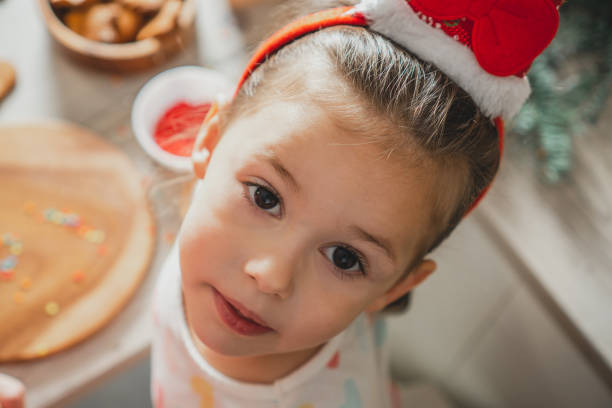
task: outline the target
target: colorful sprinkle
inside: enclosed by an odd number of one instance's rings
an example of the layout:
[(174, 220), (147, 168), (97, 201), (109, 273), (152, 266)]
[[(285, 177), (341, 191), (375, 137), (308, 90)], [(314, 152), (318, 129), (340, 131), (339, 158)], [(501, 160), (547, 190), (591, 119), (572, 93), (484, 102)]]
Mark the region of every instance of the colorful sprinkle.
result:
[(84, 224), (82, 218), (72, 210), (64, 208), (61, 211), (53, 208), (45, 208), (42, 212), (37, 214), (31, 211), (36, 207), (30, 202), (24, 204), (24, 208), (28, 208), (29, 213), (35, 216), (38, 221), (47, 221), (57, 225), (60, 225), (73, 230), (77, 235), (94, 244), (100, 244), (105, 241), (106, 235), (104, 231), (93, 228), (91, 226)]
[(99, 244), (97, 248), (97, 252), (99, 256), (103, 256), (107, 254), (108, 251), (107, 247), (103, 244)]
[(18, 260), (17, 256), (21, 254), (23, 250), (23, 246), (21, 242), (13, 235), (9, 233), (4, 233), (2, 236), (2, 241), (4, 245), (9, 247), (10, 255), (5, 258), (0, 260), (0, 279), (5, 280), (9, 280), (13, 279), (14, 275), (14, 270), (18, 264)]
[(96, 230), (96, 234), (95, 238), (94, 243), (101, 243), (105, 241), (106, 237), (105, 232), (101, 230)]
[(78, 270), (74, 272), (72, 276), (72, 279), (74, 283), (79, 283), (83, 281), (85, 277), (85, 275), (83, 271), (82, 270)]
[(80, 226), (80, 219), (78, 215), (74, 214), (68, 214), (65, 218), (65, 224), (66, 226), (75, 228)]
[(23, 250), (23, 246), (21, 242), (19, 241), (17, 241), (12, 243), (9, 249), (9, 251), (11, 254), (16, 256), (21, 255), (21, 254)]
[(83, 237), (86, 235), (90, 228), (89, 227), (84, 225), (80, 225), (77, 229), (76, 233), (80, 236)]
[(25, 300), (25, 293), (20, 291), (16, 291), (13, 295), (13, 299), (14, 303), (18, 304), (22, 304)]
[(28, 277), (24, 277), (20, 282), (20, 286), (23, 290), (27, 290), (31, 288), (32, 283), (31, 279)]
[(11, 233), (4, 233), (2, 236), (3, 244), (8, 246), (12, 245), (13, 242), (17, 240)]
[(54, 316), (58, 314), (60, 309), (58, 303), (51, 301), (52, 302), (48, 302), (45, 306), (45, 310), (46, 314), (50, 316)]
[(46, 220), (51, 220), (54, 212), (53, 209), (45, 209), (42, 214)]
[(17, 265), (17, 256), (16, 256), (12, 254), (0, 262), (0, 268), (1, 270), (6, 271), (14, 269)]
[(84, 238), (88, 241), (92, 243), (99, 244), (105, 241), (105, 234), (103, 231), (99, 230), (90, 230), (85, 233), (85, 234)]
[(15, 272), (12, 270), (0, 270), (0, 279), (5, 281), (9, 281), (13, 279), (14, 277)]
[(59, 212), (53, 212), (50, 218), (50, 221), (56, 224), (62, 224), (63, 226), (65, 218), (63, 214)]
[(39, 345), (38, 345), (35, 350), (36, 354), (40, 357), (42, 357), (46, 356), (49, 352), (49, 350), (47, 346), (43, 344)]

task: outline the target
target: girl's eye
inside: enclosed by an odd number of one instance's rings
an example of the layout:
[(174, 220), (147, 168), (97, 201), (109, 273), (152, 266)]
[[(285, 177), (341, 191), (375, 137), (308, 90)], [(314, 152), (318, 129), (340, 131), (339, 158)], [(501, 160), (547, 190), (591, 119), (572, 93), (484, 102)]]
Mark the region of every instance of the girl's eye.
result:
[(324, 253), (342, 274), (342, 276), (346, 276), (355, 277), (365, 275), (365, 261), (362, 256), (353, 250), (344, 246), (332, 246), (325, 249)]
[(252, 184), (247, 184), (248, 191), (250, 200), (258, 207), (276, 216), (280, 215), (281, 206), (280, 200), (278, 196), (273, 192), (266, 188), (260, 185), (250, 183)]

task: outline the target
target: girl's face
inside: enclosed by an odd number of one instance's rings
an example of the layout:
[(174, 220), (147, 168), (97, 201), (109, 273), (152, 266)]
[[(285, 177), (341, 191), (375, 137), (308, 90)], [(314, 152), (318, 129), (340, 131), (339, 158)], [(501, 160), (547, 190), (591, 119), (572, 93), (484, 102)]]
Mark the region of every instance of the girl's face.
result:
[[(318, 347), (347, 327), (357, 315), (369, 308), (379, 308), (393, 299), (388, 296), (407, 278), (402, 278), (428, 228), (430, 189), (434, 175), (421, 167), (402, 165), (393, 160), (383, 160), (376, 145), (362, 143), (336, 127), (326, 112), (314, 105), (278, 103), (265, 107), (250, 116), (238, 118), (231, 123), (214, 149), (204, 178), (196, 192), (179, 237), (184, 302), (188, 321), (194, 334), (211, 350), (226, 355), (257, 355), (283, 353)], [(412, 288), (407, 284), (402, 293)]]

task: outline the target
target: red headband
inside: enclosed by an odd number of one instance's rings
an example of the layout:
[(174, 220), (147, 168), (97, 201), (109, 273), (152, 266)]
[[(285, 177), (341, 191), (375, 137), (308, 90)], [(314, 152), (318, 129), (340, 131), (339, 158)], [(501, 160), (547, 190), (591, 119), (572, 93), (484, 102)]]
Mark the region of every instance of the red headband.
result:
[[(375, 26), (374, 31), (382, 32), (422, 58), (431, 62), (452, 78), (470, 94), (478, 105), (494, 118), (499, 140), (500, 160), (504, 149), (504, 116), (514, 116), (529, 94), (529, 85), (523, 77), (531, 63), (548, 45), (556, 33), (558, 25), (557, 7), (562, 0), (501, 0), (496, 3), (491, 0), (454, 0), (450, 11), (448, 0), (413, 0), (405, 4), (401, 1), (379, 1), (384, 5), (379, 6), (377, 2), (366, 0), (354, 7), (341, 7), (317, 12), (300, 18), (284, 27), (269, 38), (258, 48), (239, 80), (235, 95), (251, 73), (271, 55), (285, 45), (307, 34), (330, 26), (347, 25), (373, 28), (377, 23), (372, 17), (379, 10), (372, 11), (372, 4), (381, 9), (381, 17), (375, 16), (378, 20), (392, 20), (400, 13), (401, 32), (406, 26), (407, 33), (399, 32), (399, 39)], [(437, 54), (445, 53), (436, 47), (438, 43), (457, 52), (467, 67), (467, 75), (455, 72), (457, 63), (447, 56), (441, 57), (449, 61), (446, 65), (439, 63)], [(489, 184), (474, 201), (464, 216), (471, 212), (491, 188)], [(435, 47), (422, 40), (423, 34), (434, 37)], [(491, 94), (491, 83), (500, 95)], [(486, 110), (489, 100), (495, 105), (492, 109)], [(498, 102), (499, 98), (508, 98), (510, 103)], [(498, 35), (497, 42), (489, 40), (493, 34)], [(393, 29), (395, 22), (390, 21), (388, 31)], [(425, 23), (409, 21), (415, 17)], [(414, 47), (406, 42), (416, 42)], [(512, 22), (519, 27), (510, 27)], [(513, 78), (502, 78), (512, 74)], [(467, 81), (476, 82), (475, 86)], [(451, 44), (448, 39), (454, 40)]]

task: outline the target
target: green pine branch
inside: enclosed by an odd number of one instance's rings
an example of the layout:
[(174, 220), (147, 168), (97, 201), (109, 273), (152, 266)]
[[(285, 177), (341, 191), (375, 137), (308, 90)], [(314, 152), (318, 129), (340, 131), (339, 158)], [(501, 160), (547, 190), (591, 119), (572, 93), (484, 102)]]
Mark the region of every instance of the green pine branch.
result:
[(571, 171), (574, 138), (578, 137), (591, 125), (597, 121), (612, 89), (612, 6), (612, 2), (596, 0), (581, 0), (566, 3), (561, 9), (560, 29), (555, 39), (547, 50), (535, 61), (529, 74), (532, 91), (532, 95), (515, 121), (513, 130), (522, 140), (536, 151), (539, 159), (541, 174), (546, 182), (555, 183), (564, 179)]

